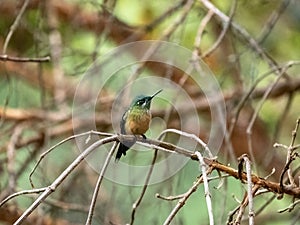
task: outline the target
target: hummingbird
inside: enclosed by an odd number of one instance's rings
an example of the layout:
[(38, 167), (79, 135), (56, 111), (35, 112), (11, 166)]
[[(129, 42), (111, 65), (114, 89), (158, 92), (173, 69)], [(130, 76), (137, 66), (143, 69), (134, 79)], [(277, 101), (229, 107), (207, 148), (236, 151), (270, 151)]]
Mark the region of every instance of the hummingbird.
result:
[[(132, 135), (141, 135), (146, 140), (146, 136), (144, 135), (149, 128), (150, 123), (151, 119), (151, 115), (150, 108), (152, 99), (163, 90), (161, 89), (154, 94), (150, 96), (140, 95), (134, 98), (130, 106), (124, 113), (121, 119), (120, 124), (121, 134)], [(127, 151), (133, 146), (135, 142), (129, 141), (124, 142), (120, 142), (115, 161), (117, 161), (121, 158), (122, 154), (125, 156)]]

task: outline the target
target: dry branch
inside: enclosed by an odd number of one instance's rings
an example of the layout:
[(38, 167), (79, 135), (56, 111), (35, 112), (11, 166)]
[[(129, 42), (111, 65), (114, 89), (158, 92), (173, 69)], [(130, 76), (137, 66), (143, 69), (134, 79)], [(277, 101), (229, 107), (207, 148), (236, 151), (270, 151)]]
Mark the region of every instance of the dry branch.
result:
[[(130, 135), (113, 135), (110, 137), (108, 137), (95, 142), (85, 150), (69, 165), (67, 169), (63, 171), (59, 177), (49, 186), (44, 189), (44, 191), (36, 200), (23, 214), (18, 220), (15, 224), (20, 224), (27, 216), (31, 214), (33, 210), (47, 198), (51, 194), (78, 165), (83, 159), (98, 147), (109, 142), (122, 141), (126, 139), (131, 139), (133, 138), (138, 141), (136, 142), (148, 144), (152, 148), (163, 151), (173, 152), (190, 158), (193, 160), (199, 161), (199, 156), (196, 154), (183, 148), (174, 145), (170, 143), (165, 142), (152, 139), (145, 139), (142, 137), (137, 137)], [(252, 173), (250, 177), (246, 172), (241, 172), (231, 167), (222, 164), (214, 159), (203, 158), (203, 162), (209, 167), (209, 173), (215, 170), (220, 172), (225, 173), (242, 181), (242, 182), (246, 182), (251, 176), (251, 181), (258, 189), (262, 188), (277, 194), (287, 194), (292, 196), (295, 198), (300, 198), (300, 187), (291, 186), (285, 185), (278, 183), (272, 182), (253, 174)], [(165, 224), (169, 224), (169, 223), (175, 215), (192, 193), (196, 190), (198, 185), (204, 181), (202, 176), (186, 194), (183, 198), (185, 200), (179, 200), (178, 207), (174, 208), (173, 213), (171, 213), (169, 218), (166, 220)], [(9, 196), (6, 200), (2, 201), (0, 205), (1, 206), (8, 200), (12, 198)], [(32, 191), (28, 191), (28, 193), (32, 193)], [(92, 134), (96, 134), (94, 131)], [(14, 196), (18, 196), (15, 193)]]
[[(240, 155), (253, 147), (253, 154), (258, 158), (267, 153), (271, 142), (270, 136), (265, 123), (259, 116), (265, 102), (280, 97), (287, 99), (286, 106), (279, 109), (281, 113), (274, 136), (276, 141), (281, 126), (290, 115), (293, 100), (300, 88), (300, 78), (286, 74), (287, 69), (294, 67), (288, 72), (298, 74), (299, 61), (289, 61), (285, 58), (286, 64), (279, 66), (278, 61), (268, 53), (268, 47), (262, 44), (277, 25), (288, 5), (292, 4), (292, 0), (281, 0), (266, 21), (259, 35), (252, 34), (244, 27), (236, 22), (235, 16), (241, 6), (238, 1), (232, 0), (228, 16), (209, 0), (179, 0), (148, 23), (141, 26), (132, 26), (121, 20), (114, 14), (117, 1), (105, 1), (95, 7), (85, 7), (84, 3), (54, 0), (46, 3), (38, 0), (11, 1), (5, 0), (0, 3), (0, 13), (4, 22), (9, 19), (6, 35), (0, 42), (4, 46), (0, 61), (0, 76), (4, 77), (3, 82), (11, 84), (16, 80), (25, 81), (37, 89), (42, 95), (46, 93), (51, 98), (62, 93), (63, 97), (57, 100), (56, 108), (52, 107), (52, 99), (48, 102), (43, 99), (41, 108), (12, 108), (7, 98), (4, 105), (0, 107), (0, 117), (3, 139), (0, 151), (2, 155), (0, 173), (6, 169), (11, 190), (7, 187), (1, 193), (1, 197), (13, 190), (17, 190), (18, 178), (31, 164), (35, 155), (43, 149), (45, 142), (73, 134), (73, 129), (90, 129), (88, 120), (80, 119), (72, 119), (70, 106), (76, 90), (76, 80), (64, 71), (62, 63), (66, 54), (78, 53), (62, 34), (61, 25), (75, 32), (89, 32), (96, 40), (95, 51), (83, 56), (92, 61), (98, 56), (97, 50), (107, 41), (117, 45), (134, 41), (141, 41), (155, 38), (161, 40), (184, 42), (181, 38), (189, 28), (190, 23), (197, 23), (198, 31), (194, 38), (194, 62), (204, 52), (203, 56), (210, 55), (213, 71), (217, 63), (226, 69), (217, 72), (228, 74), (235, 84), (237, 76), (239, 85), (233, 85), (220, 96), (215, 96), (217, 101), (225, 101), (228, 111), (233, 113), (226, 119), (234, 121), (227, 134), (227, 147), (232, 150), (231, 159), (236, 160), (235, 155)], [(229, 216), (231, 222), (240, 223), (245, 215), (246, 207), (249, 207), (249, 217), (252, 225), (257, 216), (275, 197), (282, 198), (284, 194), (292, 197), (294, 202), (279, 212), (292, 211), (300, 202), (300, 186), (293, 176), (299, 169), (293, 170), (294, 163), (299, 161), (299, 144), (295, 142), (297, 131), (296, 128), (290, 146), (279, 144), (275, 145), (286, 150), (286, 163), (281, 165), (274, 154), (270, 158), (266, 157), (281, 175), (278, 179), (274, 173), (267, 177), (262, 178), (250, 169), (250, 162), (247, 157), (248, 162), (246, 172), (228, 165), (228, 160), (221, 163), (213, 157), (207, 146), (198, 136), (173, 129), (165, 129), (162, 134), (171, 132), (194, 141), (207, 152), (210, 158), (204, 158), (199, 154), (165, 141), (137, 138), (138, 144), (154, 149), (154, 156), (142, 189), (132, 206), (130, 224), (137, 223), (138, 212), (142, 211), (145, 195), (149, 188), (149, 181), (159, 151), (175, 154), (201, 163), (202, 174), (187, 190), (184, 194), (164, 197), (158, 194), (158, 198), (169, 201), (179, 200), (164, 223), (169, 224), (202, 183), (205, 188), (206, 200), (211, 225), (214, 221), (213, 213), (208, 184), (212, 179), (209, 174), (215, 170), (221, 179), (233, 177), (242, 183), (248, 184), (248, 189), (241, 203)], [(95, 150), (97, 146), (112, 142), (116, 145), (118, 141), (134, 137), (121, 135), (105, 134), (105, 138), (99, 133), (91, 131), (80, 135), (96, 135), (102, 138), (80, 155), (69, 166), (52, 184), (41, 189), (35, 189), (14, 193), (3, 200), (0, 204), (0, 217), (12, 223), (19, 218), (16, 224), (20, 223), (41, 203), (52, 202), (48, 198), (64, 180), (90, 152)], [(145, 69), (149, 69), (157, 76), (170, 79), (186, 90), (194, 103), (199, 116), (205, 119), (209, 116), (211, 107), (201, 90), (193, 84), (188, 75), (177, 69), (160, 63), (147, 62), (140, 66), (132, 78), (137, 78)], [(269, 63), (270, 70), (261, 75), (256, 74), (249, 89), (242, 74), (253, 75), (248, 71), (244, 71), (240, 66), (246, 62), (240, 62), (242, 54), (250, 50), (260, 57), (259, 63)], [(112, 127), (110, 111), (114, 100), (111, 93), (106, 93), (104, 106), (100, 98), (101, 111), (97, 108), (95, 123), (99, 130), (107, 131)], [(6, 202), (19, 196), (34, 193), (41, 194), (31, 206), (22, 214), (7, 209)], [(26, 16), (31, 15), (30, 9), (36, 12), (40, 27), (30, 30), (31, 39), (26, 44), (28, 52), (23, 52), (18, 48), (23, 44), (11, 38), (18, 36), (32, 25)], [(86, 224), (91, 224), (99, 190), (113, 151), (112, 148), (100, 173), (91, 202)], [(200, 49), (212, 22), (214, 30), (218, 25), (218, 30), (213, 34), (216, 41), (207, 48), (207, 52)], [(269, 191), (275, 194), (258, 211), (253, 206), (253, 199)], [(21, 148), (32, 153), (22, 163), (20, 168), (16, 169), (16, 155)], [(176, 112), (170, 109), (166, 127), (177, 128)], [(73, 135), (56, 144), (42, 155), (41, 160), (63, 143), (68, 142), (79, 135)], [(153, 117), (159, 116), (163, 118), (167, 114), (165, 110), (153, 111)], [(191, 106), (184, 103), (180, 106), (186, 114), (191, 110)], [(76, 94), (83, 100), (90, 100), (84, 91)], [(254, 135), (248, 137), (248, 147), (243, 135), (246, 130)], [(237, 67), (233, 76), (227, 69), (231, 66)], [(131, 56), (138, 56), (140, 50), (132, 49)], [(251, 100), (261, 100), (261, 104), (254, 110), (256, 101)], [(145, 53), (145, 58), (157, 49), (153, 48), (150, 52)], [(258, 87), (261, 81), (268, 84), (263, 87)], [(45, 49), (50, 52), (45, 54), (38, 52)], [(266, 78), (272, 78), (273, 84), (267, 82)], [(206, 130), (199, 135), (207, 136)], [(54, 206), (62, 203), (52, 201)], [(27, 218), (32, 225), (36, 222)], [(75, 68), (75, 74), (82, 73)], [(255, 162), (251, 160), (252, 166), (256, 166)], [(268, 180), (275, 177), (276, 182)], [(11, 218), (4, 217), (6, 212)], [(218, 49), (222, 52), (220, 59)], [(157, 35), (156, 28), (160, 31)]]

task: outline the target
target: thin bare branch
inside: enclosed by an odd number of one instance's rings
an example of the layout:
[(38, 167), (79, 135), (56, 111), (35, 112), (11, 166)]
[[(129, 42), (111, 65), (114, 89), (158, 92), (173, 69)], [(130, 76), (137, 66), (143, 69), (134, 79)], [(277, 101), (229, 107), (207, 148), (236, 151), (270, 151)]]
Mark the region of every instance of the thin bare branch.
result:
[(92, 224), (92, 219), (94, 212), (94, 210), (96, 203), (98, 195), (101, 186), (102, 180), (103, 182), (104, 175), (106, 171), (111, 159), (118, 144), (119, 143), (115, 142), (107, 156), (103, 165), (97, 181), (92, 198), (92, 201), (91, 201), (86, 222), (86, 225), (88, 225)]
[(30, 0), (25, 0), (15, 20), (14, 21), (14, 22), (10, 28), (8, 35), (6, 37), (3, 48), (3, 55), (6, 55), (8, 45), (13, 34), (17, 28), (26, 9)]
[(172, 211), (168, 216), (166, 220), (164, 221), (163, 225), (167, 225), (171, 223), (175, 216), (178, 212), (184, 205), (185, 203), (189, 198), (197, 189), (199, 185), (203, 182), (203, 178), (204, 177), (200, 176), (193, 185), (184, 195), (178, 202), (175, 207), (174, 207)]
[(254, 225), (254, 207), (252, 191), (252, 186), (251, 173), (252, 175), (251, 167), (251, 163), (246, 154), (243, 158), (244, 158), (245, 162), (246, 171), (247, 177), (247, 188), (248, 196), (249, 216), (249, 225)]
[(0, 55), (0, 61), (5, 61), (22, 62), (38, 62), (36, 63), (49, 62), (51, 60), (50, 56), (35, 58), (21, 57), (23, 58), (17, 57), (16, 57), (5, 55)]
[(295, 201), (286, 208), (284, 209), (279, 210), (279, 211), (277, 212), (282, 213), (287, 211), (290, 212), (294, 209), (296, 205), (300, 204), (300, 200), (297, 200)]
[(180, 135), (191, 139), (194, 140), (201, 145), (207, 154), (210, 158), (214, 158), (214, 157), (207, 145), (207, 144), (194, 134), (191, 134), (180, 130), (174, 129), (166, 129), (159, 135), (161, 136), (165, 135), (167, 133), (173, 133), (178, 134)]
[(269, 36), (274, 27), (278, 21), (280, 17), (284, 12), (288, 6), (291, 2), (293, 0), (283, 0), (279, 6), (278, 9), (274, 10), (267, 21), (266, 22), (261, 32), (262, 33), (258, 35), (259, 37), (257, 41), (260, 43), (264, 42), (268, 36)]
[(232, 6), (230, 10), (229, 20), (223, 27), (222, 31), (219, 36), (218, 38), (212, 46), (205, 52), (201, 55), (201, 58), (203, 58), (207, 57), (215, 51), (221, 43), (230, 26), (232, 19), (234, 15), (236, 9), (237, 1), (235, 0), (233, 0), (233, 2)]
[(22, 195), (33, 194), (38, 194), (45, 191), (48, 188), (37, 188), (39, 189), (25, 190), (17, 192), (14, 193), (10, 195), (4, 199), (0, 202), (0, 207), (2, 206), (8, 201), (14, 198)]
[(212, 10), (217, 15), (220, 20), (226, 23), (230, 22), (232, 27), (234, 31), (236, 31), (249, 45), (253, 50), (269, 64), (270, 68), (277, 68), (277, 63), (259, 44), (248, 32), (248, 31), (235, 22), (234, 21), (230, 21), (230, 18), (222, 12), (214, 5), (208, 0), (200, 0), (200, 1), (207, 9)]
[(112, 134), (102, 132), (92, 131), (87, 131), (89, 132), (82, 133), (68, 137), (69, 138), (64, 139), (53, 146), (40, 155), (39, 159), (33, 168), (29, 175), (29, 180), (32, 187), (33, 189), (34, 187), (34, 185), (32, 180), (32, 176), (36, 170), (39, 165), (45, 157), (59, 146), (69, 141), (70, 140), (81, 137), (86, 136), (87, 136), (88, 139), (90, 135), (95, 135), (108, 136), (112, 136)]
[(116, 135), (109, 137), (100, 140), (96, 142), (91, 145), (85, 150), (69, 165), (51, 185), (47, 187), (45, 191), (33, 202), (19, 218), (14, 224), (15, 225), (21, 224), (46, 198), (53, 192), (56, 190), (56, 189), (66, 178), (86, 157), (93, 151), (100, 146), (107, 143), (114, 141), (118, 141), (118, 137), (119, 136)]
[(206, 165), (202, 156), (200, 152), (196, 151), (195, 153), (197, 156), (199, 160), (200, 166), (202, 172), (202, 176), (204, 185), (205, 195), (207, 207), (208, 212), (209, 220), (210, 225), (214, 225), (214, 220), (212, 206), (211, 199), (211, 195), (209, 189), (207, 174), (207, 173), (209, 170)]
[(157, 158), (157, 154), (158, 150), (156, 149), (154, 149), (154, 154), (152, 160), (147, 176), (141, 193), (139, 197), (135, 202), (132, 207), (131, 218), (130, 225), (132, 225), (134, 223), (135, 215), (137, 209), (141, 203), (144, 196), (146, 192), (147, 188), (149, 184), (150, 179), (154, 168), (155, 162)]

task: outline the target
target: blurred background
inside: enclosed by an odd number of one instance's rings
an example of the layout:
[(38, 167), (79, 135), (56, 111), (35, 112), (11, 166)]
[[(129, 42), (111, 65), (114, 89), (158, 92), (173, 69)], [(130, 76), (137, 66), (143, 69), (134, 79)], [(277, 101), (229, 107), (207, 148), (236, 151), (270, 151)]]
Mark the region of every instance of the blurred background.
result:
[[(287, 150), (273, 147), (274, 143), (290, 144), (292, 131), (300, 114), (299, 100), (300, 78), (300, 2), (291, 0), (235, 1), (209, 1), (203, 0), (159, 1), (113, 0), (101, 1), (51, 0), (47, 1), (29, 0), (1, 0), (0, 8), (0, 199), (20, 190), (30, 189), (29, 174), (42, 153), (62, 140), (74, 134), (73, 128), (84, 131), (89, 128), (84, 120), (71, 120), (75, 93), (84, 101), (89, 99), (89, 90), (76, 91), (76, 87), (87, 70), (95, 61), (117, 47), (130, 42), (150, 40), (168, 41), (187, 48), (206, 63), (220, 85), (222, 95), (215, 98), (223, 98), (226, 106), (226, 137), (218, 154), (218, 161), (236, 168), (238, 157), (245, 153), (249, 155), (254, 173), (262, 177), (266, 176), (275, 168), (275, 173), (268, 179), (277, 182), (286, 160)], [(84, 161), (76, 169), (49, 198), (39, 206), (24, 224), (81, 224), (85, 221), (98, 174)], [(149, 186), (135, 215), (134, 224), (163, 224), (177, 202), (155, 198), (156, 193), (166, 196), (175, 196), (186, 192), (201, 173), (197, 162), (188, 161), (177, 173), (165, 181)], [(132, 204), (141, 196), (142, 187), (121, 185), (106, 178), (101, 187), (92, 224), (125, 224), (131, 221)], [(211, 110), (203, 92), (195, 82), (182, 71), (174, 67), (158, 63), (149, 62), (142, 64), (134, 79), (152, 76), (168, 79), (184, 89), (194, 104), (201, 127), (200, 138), (207, 142), (211, 131)], [(95, 110), (97, 131), (117, 133), (113, 124), (120, 119), (122, 112), (140, 90), (136, 90), (125, 98), (115, 102), (128, 78), (121, 73), (99, 93)], [(216, 188), (219, 184), (218, 173), (213, 173), (211, 177), (217, 177), (210, 182), (213, 210), (216, 224), (226, 224), (228, 214), (238, 206), (248, 187), (235, 178), (227, 177), (220, 188)], [(254, 198), (256, 224), (299, 224), (299, 205), (291, 212), (277, 213), (292, 202), (292, 198), (286, 196), (280, 201), (271, 192)], [(32, 177), (36, 188), (49, 185), (79, 154), (74, 141), (70, 140), (59, 146), (44, 159)], [(209, 224), (204, 191), (201, 185), (174, 218), (173, 224)], [(153, 105), (153, 115), (157, 120), (146, 135), (154, 139), (165, 128), (183, 129), (178, 116), (165, 101), (158, 99)], [(19, 196), (0, 207), (0, 224), (12, 224), (38, 195), (34, 194)], [(133, 151), (121, 160), (130, 164), (151, 163), (153, 151), (148, 151), (140, 157), (140, 152)], [(177, 144), (178, 135), (167, 135), (165, 141)], [(113, 104), (119, 106), (118, 113), (112, 116)], [(160, 88), (144, 89), (150, 95)], [(158, 152), (160, 159), (168, 157), (168, 153)], [(184, 131), (192, 133), (196, 128), (191, 125)], [(296, 172), (299, 165), (296, 160), (291, 166)], [(134, 70), (130, 68), (122, 73), (131, 74)], [(182, 108), (188, 111), (189, 107), (181, 103)], [(165, 96), (165, 100), (174, 94), (170, 92)], [(246, 215), (243, 223), (248, 224)], [(133, 49), (131, 57), (136, 55)], [(96, 74), (101, 78), (104, 74)]]

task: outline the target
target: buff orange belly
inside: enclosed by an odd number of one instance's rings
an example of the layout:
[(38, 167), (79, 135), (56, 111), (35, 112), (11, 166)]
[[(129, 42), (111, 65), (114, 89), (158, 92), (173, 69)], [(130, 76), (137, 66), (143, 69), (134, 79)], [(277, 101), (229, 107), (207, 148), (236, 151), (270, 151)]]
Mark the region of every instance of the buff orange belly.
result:
[(128, 134), (132, 134), (141, 135), (145, 133), (149, 128), (150, 121), (151, 119), (151, 115), (148, 113), (143, 113), (139, 115), (130, 115), (126, 122), (125, 127), (127, 135)]

